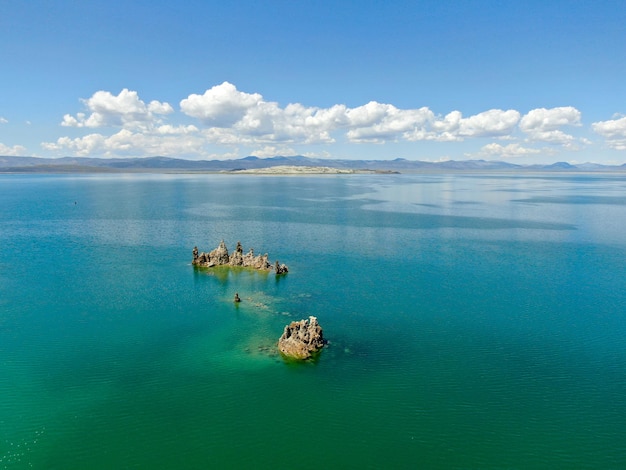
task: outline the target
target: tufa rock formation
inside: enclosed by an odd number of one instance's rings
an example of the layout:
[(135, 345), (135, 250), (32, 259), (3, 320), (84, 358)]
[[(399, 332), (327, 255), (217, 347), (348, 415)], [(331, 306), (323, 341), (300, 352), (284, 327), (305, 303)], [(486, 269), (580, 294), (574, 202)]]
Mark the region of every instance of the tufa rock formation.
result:
[(284, 264), (279, 264), (279, 262), (277, 261), (275, 262), (275, 266), (274, 268), (277, 275), (282, 274), (286, 274), (288, 271), (288, 267)]
[(278, 341), (278, 348), (282, 354), (293, 359), (304, 360), (310, 358), (312, 354), (322, 349), (325, 343), (321, 326), (318, 323), (316, 317), (310, 316), (308, 320), (295, 321), (286, 326), (282, 335)]
[(267, 254), (255, 256), (252, 247), (247, 254), (243, 254), (243, 249), (240, 242), (238, 242), (234, 252), (230, 256), (223, 239), (217, 248), (208, 253), (203, 252), (199, 253), (197, 247), (194, 247), (192, 265), (202, 267), (211, 267), (227, 265), (253, 268), (259, 270), (275, 270), (277, 275), (289, 272), (287, 266), (276, 261), (274, 267), (270, 264)]

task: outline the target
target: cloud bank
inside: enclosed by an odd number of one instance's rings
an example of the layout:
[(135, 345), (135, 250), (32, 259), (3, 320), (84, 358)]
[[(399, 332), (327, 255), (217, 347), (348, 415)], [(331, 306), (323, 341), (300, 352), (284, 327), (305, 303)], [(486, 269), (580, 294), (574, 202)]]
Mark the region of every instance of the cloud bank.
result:
[[(94, 132), (76, 137), (65, 136), (42, 144), (45, 149), (56, 152), (72, 152), (78, 156), (95, 155), (113, 156), (120, 155), (159, 155), (198, 158), (211, 156), (215, 148), (226, 148), (228, 154), (236, 156), (239, 146), (263, 156), (275, 151), (293, 151), (298, 146), (345, 144), (382, 144), (394, 142), (459, 142), (475, 139), (494, 139), (473, 156), (504, 158), (538, 155), (546, 145), (554, 151), (577, 149), (590, 143), (587, 139), (576, 137), (571, 131), (582, 126), (581, 112), (572, 106), (533, 109), (524, 114), (514, 109), (490, 109), (466, 117), (457, 109), (440, 116), (428, 108), (400, 109), (393, 105), (374, 101), (352, 108), (341, 103), (325, 108), (292, 103), (282, 106), (277, 102), (265, 100), (261, 94), (240, 91), (231, 83), (225, 82), (206, 90), (203, 94), (190, 94), (179, 102), (177, 111), (170, 103), (154, 100), (147, 103), (140, 98), (137, 92), (124, 89), (116, 95), (108, 91), (98, 91), (89, 98), (82, 100), (85, 110), (74, 114), (65, 114), (61, 123), (65, 128), (90, 129)], [(609, 146), (616, 149), (626, 149), (626, 118), (594, 123), (591, 129), (606, 139)], [(510, 141), (506, 146), (497, 141)]]

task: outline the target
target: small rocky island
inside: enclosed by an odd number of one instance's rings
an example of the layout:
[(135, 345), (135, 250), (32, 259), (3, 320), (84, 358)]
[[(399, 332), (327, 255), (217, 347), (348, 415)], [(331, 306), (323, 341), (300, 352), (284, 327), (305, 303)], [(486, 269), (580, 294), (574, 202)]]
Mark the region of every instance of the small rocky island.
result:
[(199, 253), (196, 245), (193, 250), (193, 256), (192, 265), (200, 267), (231, 266), (247, 267), (255, 269), (268, 271), (273, 269), (277, 275), (288, 273), (288, 267), (284, 264), (280, 264), (277, 260), (273, 266), (268, 259), (268, 254), (260, 255), (255, 256), (252, 248), (244, 255), (242, 245), (238, 242), (234, 252), (230, 255), (223, 239), (217, 248), (207, 253), (203, 252)]
[(309, 358), (316, 352), (322, 349), (325, 343), (321, 326), (319, 324), (316, 317), (310, 316), (308, 320), (304, 319), (299, 321), (294, 321), (286, 326), (283, 333), (278, 341), (278, 348), (282, 354), (292, 359), (305, 360)]

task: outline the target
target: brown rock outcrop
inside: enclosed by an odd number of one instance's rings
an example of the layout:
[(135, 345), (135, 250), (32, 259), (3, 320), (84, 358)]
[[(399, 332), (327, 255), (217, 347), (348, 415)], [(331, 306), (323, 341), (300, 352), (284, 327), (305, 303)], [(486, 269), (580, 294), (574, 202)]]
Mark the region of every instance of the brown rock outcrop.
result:
[(231, 255), (228, 264), (232, 266), (243, 266), (244, 263), (243, 258), (243, 249), (240, 242), (238, 242), (235, 250)]
[(280, 265), (277, 261), (275, 268), (269, 261), (268, 254), (255, 256), (252, 247), (247, 254), (243, 255), (243, 249), (239, 241), (235, 250), (230, 256), (223, 239), (217, 248), (208, 253), (203, 252), (199, 253), (197, 247), (194, 247), (193, 252), (192, 265), (202, 267), (208, 267), (221, 266), (225, 265), (247, 267), (259, 270), (268, 270), (276, 269), (276, 274), (284, 274), (289, 271), (286, 265)]
[(217, 248), (213, 250), (209, 253), (209, 259), (213, 260), (216, 265), (223, 265), (228, 264), (230, 259), (228, 251), (225, 244), (223, 240), (222, 240)]
[(310, 316), (308, 320), (304, 319), (299, 321), (294, 321), (286, 326), (283, 333), (278, 341), (278, 348), (282, 354), (293, 359), (304, 360), (310, 358), (312, 354), (320, 350), (325, 345), (322, 329), (318, 322), (316, 317)]
[(277, 275), (284, 274), (288, 273), (288, 267), (284, 264), (280, 264), (278, 260), (275, 263), (274, 269)]

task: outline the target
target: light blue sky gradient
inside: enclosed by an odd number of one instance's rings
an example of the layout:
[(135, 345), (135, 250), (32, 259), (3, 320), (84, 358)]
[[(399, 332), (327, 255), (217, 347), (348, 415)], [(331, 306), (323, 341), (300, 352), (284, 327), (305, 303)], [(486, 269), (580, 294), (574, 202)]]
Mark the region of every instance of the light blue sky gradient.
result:
[(441, 160), (484, 159), (529, 163), (554, 161), (620, 163), (626, 162), (626, 28), (626, 4), (622, 1), (393, 1), (266, 1), (221, 2), (205, 1), (37, 1), (0, 3), (0, 155), (73, 156), (166, 156), (201, 159), (303, 154), (341, 158)]

